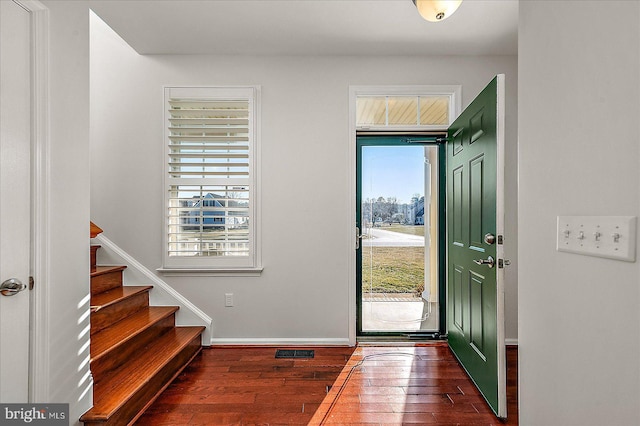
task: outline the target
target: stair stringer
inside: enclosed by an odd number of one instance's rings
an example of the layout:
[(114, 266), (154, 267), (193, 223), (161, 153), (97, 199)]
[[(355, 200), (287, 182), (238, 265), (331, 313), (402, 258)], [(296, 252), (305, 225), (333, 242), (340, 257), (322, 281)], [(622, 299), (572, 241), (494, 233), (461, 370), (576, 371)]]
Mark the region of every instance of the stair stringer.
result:
[(176, 314), (176, 326), (204, 326), (205, 330), (202, 334), (202, 346), (209, 346), (211, 341), (213, 322), (211, 318), (181, 294), (109, 239), (103, 233), (92, 239), (92, 244), (98, 244), (102, 246), (98, 254), (99, 265), (126, 265), (127, 267), (124, 271), (123, 286), (148, 285), (155, 287), (150, 291), (150, 304), (156, 306), (180, 306)]

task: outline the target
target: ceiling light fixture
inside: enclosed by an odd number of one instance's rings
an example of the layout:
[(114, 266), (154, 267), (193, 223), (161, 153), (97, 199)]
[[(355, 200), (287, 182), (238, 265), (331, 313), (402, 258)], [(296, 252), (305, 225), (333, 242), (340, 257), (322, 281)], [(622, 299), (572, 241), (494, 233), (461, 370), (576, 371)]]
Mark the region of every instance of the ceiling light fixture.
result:
[(432, 22), (439, 22), (451, 16), (461, 4), (462, 0), (412, 0), (421, 16), (426, 20)]

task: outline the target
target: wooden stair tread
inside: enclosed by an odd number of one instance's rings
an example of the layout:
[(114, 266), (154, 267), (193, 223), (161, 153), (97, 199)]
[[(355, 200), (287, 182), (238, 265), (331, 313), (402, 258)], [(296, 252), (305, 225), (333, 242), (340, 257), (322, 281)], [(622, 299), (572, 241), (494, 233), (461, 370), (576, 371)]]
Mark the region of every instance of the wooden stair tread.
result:
[(92, 268), (91, 267), (91, 272), (90, 276), (93, 277), (114, 272), (122, 271), (127, 268), (125, 267), (127, 266), (96, 266)]
[[(202, 349), (202, 333), (206, 328), (201, 326), (191, 327), (176, 327), (176, 314), (179, 306), (149, 306), (151, 285), (124, 286), (126, 265), (98, 265), (99, 240), (90, 244), (91, 312), (90, 368), (93, 375), (93, 407), (79, 418), (86, 426), (116, 426), (131, 425), (158, 396), (182, 371)], [(103, 231), (91, 222), (91, 238), (95, 237)]]
[(90, 222), (90, 238), (94, 238), (99, 234), (103, 232), (103, 230), (92, 222)]
[(146, 307), (128, 317), (123, 319), (115, 324), (98, 332), (92, 336), (90, 351), (92, 360), (98, 358), (104, 354), (126, 342), (140, 334), (149, 327), (177, 311), (180, 307), (174, 306), (169, 307)]
[(106, 421), (155, 375), (196, 338), (206, 327), (198, 326), (193, 327), (177, 327), (167, 332), (147, 347), (145, 351), (145, 355), (132, 359), (117, 370), (112, 372), (101, 382), (100, 389), (94, 392), (94, 407), (82, 416), (81, 421)]
[(149, 290), (153, 288), (153, 286), (124, 286), (97, 294), (91, 297), (91, 308), (92, 312), (96, 312), (113, 304), (138, 294)]

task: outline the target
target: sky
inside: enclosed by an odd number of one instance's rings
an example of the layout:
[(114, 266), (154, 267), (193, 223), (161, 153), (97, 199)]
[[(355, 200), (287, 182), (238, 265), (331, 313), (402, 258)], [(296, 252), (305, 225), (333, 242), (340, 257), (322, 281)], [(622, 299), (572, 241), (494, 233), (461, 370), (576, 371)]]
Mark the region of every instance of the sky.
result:
[(362, 146), (362, 199), (382, 197), (387, 198), (395, 195), (399, 203), (409, 203), (414, 194), (424, 195), (424, 146), (417, 145), (411, 146)]

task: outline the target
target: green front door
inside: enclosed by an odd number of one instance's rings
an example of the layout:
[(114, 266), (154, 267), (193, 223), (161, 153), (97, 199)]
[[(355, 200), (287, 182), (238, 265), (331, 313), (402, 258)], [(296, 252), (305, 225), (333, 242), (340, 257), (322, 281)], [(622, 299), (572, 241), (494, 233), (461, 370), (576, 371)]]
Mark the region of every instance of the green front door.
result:
[(504, 92), (504, 75), (498, 75), (462, 113), (449, 128), (447, 150), (447, 221), (448, 225), (447, 252), (447, 279), (448, 295), (447, 324), (449, 345), (456, 356), (498, 417), (506, 417), (506, 368), (504, 334), (503, 242), (503, 184)]

